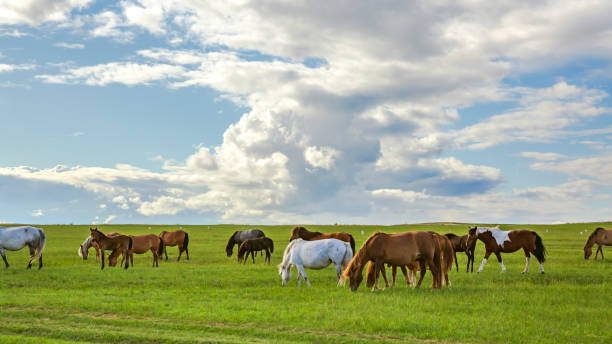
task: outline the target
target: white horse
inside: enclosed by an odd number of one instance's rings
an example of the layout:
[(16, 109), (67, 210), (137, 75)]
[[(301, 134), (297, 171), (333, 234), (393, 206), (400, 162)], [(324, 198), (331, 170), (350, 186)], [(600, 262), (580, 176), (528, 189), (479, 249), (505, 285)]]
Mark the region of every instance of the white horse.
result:
[(304, 268), (317, 269), (321, 269), (329, 266), (333, 261), (338, 279), (337, 286), (341, 285), (343, 281), (342, 272), (354, 256), (349, 243), (335, 239), (326, 239), (311, 241), (306, 241), (302, 239), (293, 239), (284, 251), (282, 263), (278, 265), (279, 273), (282, 277), (282, 285), (285, 286), (291, 278), (291, 269), (294, 265), (298, 271), (298, 286), (301, 286), (301, 278), (303, 278), (309, 287), (311, 286)]
[(42, 268), (42, 254), (45, 244), (45, 235), (42, 229), (26, 226), (22, 226), (18, 227), (0, 227), (0, 254), (2, 257), (7, 268), (10, 266), (6, 258), (4, 250), (16, 251), (21, 249), (27, 245), (30, 250), (30, 259), (27, 268), (31, 268), (33, 260), (39, 259), (39, 269)]

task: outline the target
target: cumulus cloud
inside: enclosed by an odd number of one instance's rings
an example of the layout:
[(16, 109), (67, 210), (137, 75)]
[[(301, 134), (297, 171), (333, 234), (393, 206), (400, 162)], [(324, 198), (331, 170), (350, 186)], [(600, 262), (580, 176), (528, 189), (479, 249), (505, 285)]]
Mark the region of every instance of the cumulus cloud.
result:
[(26, 24), (35, 26), (47, 22), (61, 22), (66, 21), (73, 10), (79, 10), (84, 8), (90, 4), (94, 0), (56, 0), (52, 1), (36, 0), (2, 0), (0, 3), (0, 24)]
[(35, 68), (35, 65), (29, 64), (22, 64), (18, 65), (12, 64), (0, 64), (0, 73), (16, 71), (25, 70), (30, 70)]

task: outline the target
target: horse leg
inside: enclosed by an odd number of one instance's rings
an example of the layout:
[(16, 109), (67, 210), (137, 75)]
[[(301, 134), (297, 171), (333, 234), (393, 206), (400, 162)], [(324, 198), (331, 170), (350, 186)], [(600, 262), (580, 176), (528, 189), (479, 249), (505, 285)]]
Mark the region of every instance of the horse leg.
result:
[[(419, 262), (420, 268), (420, 277), (415, 287), (415, 289), (419, 288), (421, 284), (423, 279), (426, 272), (426, 267), (425, 262), (422, 258)], [(435, 282), (435, 277), (434, 279), (434, 284)]]
[(492, 252), (487, 250), (480, 266), (476, 273), (481, 273), (489, 257)]
[(392, 285), (390, 286), (394, 287), (396, 283), (396, 276), (397, 270), (397, 266), (393, 265), (392, 266)]
[(152, 267), (155, 267), (156, 265), (156, 259), (157, 261), (156, 253), (154, 249), (155, 248), (151, 248), (151, 251), (153, 255), (153, 263)]
[(5, 267), (8, 268), (9, 266), (9, 264), (6, 258), (4, 250), (1, 246), (0, 249), (0, 254), (2, 257), (5, 264)]
[(129, 257), (129, 259), (127, 258), (126, 257), (125, 269), (127, 270), (130, 264), (130, 260), (131, 260), (132, 266), (133, 268), (133, 253), (131, 253), (127, 250), (124, 250), (124, 256)]
[(133, 258), (134, 253), (133, 252), (129, 252), (128, 250), (129, 259), (132, 267), (134, 267)]
[(526, 259), (526, 265), (523, 271), (522, 270), (522, 274), (528, 273), (530, 264), (530, 252), (525, 248), (524, 247), (524, 251)]
[(407, 287), (409, 287), (411, 282), (411, 278), (409, 277), (408, 272), (406, 268), (406, 266), (402, 265), (401, 264), (400, 268), (402, 272), (405, 277), (407, 285)]
[[(458, 272), (458, 263), (456, 253), (454, 250), (454, 257), (456, 268), (456, 272)], [(451, 269), (452, 271), (452, 266)]]
[[(380, 268), (379, 264), (376, 263), (376, 261), (372, 261), (371, 264), (374, 264), (374, 269), (375, 275), (374, 284), (372, 290), (373, 291), (377, 290), (378, 288), (378, 281), (380, 272)], [(384, 269), (384, 264), (383, 267)]]
[(271, 255), (268, 249), (266, 247), (265, 253), (266, 251), (266, 260), (269, 265), (271, 262)]
[(381, 272), (385, 282), (385, 289), (388, 289), (389, 287), (389, 285), (386, 274), (386, 270), (384, 266), (384, 263), (382, 263), (381, 266)]
[(467, 261), (466, 272), (467, 273), (469, 272), (470, 262), (471, 259), (470, 255), (469, 250), (466, 250), (465, 252), (467, 257)]
[(100, 248), (101, 252), (101, 270), (103, 270), (105, 265), (104, 249), (102, 248)]
[[(165, 255), (165, 260), (168, 261), (167, 249), (167, 245), (164, 245), (164, 250), (163, 254)], [(163, 260), (163, 255), (162, 258)]]
[(30, 254), (30, 258), (29, 262), (27, 266), (27, 269), (30, 269), (32, 265), (32, 257), (33, 257), (35, 253), (35, 249), (34, 246), (29, 244), (28, 246), (29, 248)]
[(337, 286), (340, 286), (341, 284), (341, 280), (342, 272), (341, 265), (338, 263), (334, 262), (334, 266), (336, 271), (337, 277)]
[(603, 245), (599, 245), (598, 248), (597, 252), (598, 250), (601, 254), (602, 260), (604, 260), (603, 249)]
[(304, 280), (309, 288), (311, 285), (305, 272), (304, 266), (300, 264), (299, 264), (295, 266), (297, 268), (299, 273), (303, 276)]
[(179, 248), (178, 246), (179, 250), (179, 255), (177, 259), (177, 262), (180, 261), (181, 256), (183, 252), (182, 247), (182, 243), (180, 243), (178, 244)]
[(96, 246), (94, 246), (96, 253), (96, 261), (99, 261), (100, 259), (100, 249)]
[(255, 250), (251, 251), (252, 263), (255, 264), (255, 259), (254, 261), (255, 253), (258, 251), (253, 251)]
[(506, 270), (506, 268), (503, 262), (501, 255), (499, 251), (498, 251), (496, 252), (495, 253), (497, 258), (499, 263), (500, 263), (501, 267), (501, 273), (504, 273)]

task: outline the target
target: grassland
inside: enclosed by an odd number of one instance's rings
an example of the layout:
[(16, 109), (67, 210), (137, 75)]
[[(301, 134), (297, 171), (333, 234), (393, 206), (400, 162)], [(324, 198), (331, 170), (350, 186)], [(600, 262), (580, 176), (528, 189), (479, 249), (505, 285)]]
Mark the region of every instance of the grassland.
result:
[[(136, 268), (124, 271), (115, 267), (101, 271), (94, 258), (83, 262), (75, 251), (88, 234), (87, 226), (41, 226), (47, 232), (47, 245), (44, 253), (45, 267), (41, 270), (26, 270), (27, 250), (7, 253), (10, 269), (0, 268), (0, 343), (58, 343), (75, 342), (92, 343), (111, 342), (134, 343), (336, 342), (341, 343), (379, 342), (520, 343), (612, 343), (610, 320), (612, 316), (612, 250), (607, 248), (608, 261), (584, 261), (582, 249), (588, 232), (600, 225), (612, 227), (608, 224), (593, 224), (501, 226), (503, 229), (529, 228), (539, 232), (549, 252), (545, 275), (540, 275), (534, 263), (529, 275), (521, 275), (525, 260), (521, 252), (503, 255), (508, 271), (503, 275), (496, 260), (491, 258), (482, 274), (464, 273), (466, 256), (459, 252), (460, 271), (451, 273), (452, 287), (433, 291), (429, 274), (420, 290), (406, 289), (401, 276), (398, 287), (374, 293), (362, 286), (356, 293), (335, 286), (335, 274), (332, 267), (319, 271), (307, 270), (313, 286), (297, 288), (295, 275), (288, 287), (282, 287), (275, 265), (279, 263), (292, 226), (260, 226), (276, 244), (271, 265), (264, 265), (260, 256), (256, 264), (238, 265), (234, 257), (227, 259), (224, 250), (227, 239), (234, 230), (245, 229), (252, 226), (182, 226), (190, 235), (190, 261), (176, 262), (177, 248), (168, 248), (170, 260), (153, 269), (150, 254), (135, 257)], [(465, 233), (467, 225), (431, 224), (384, 227), (376, 226), (307, 226), (318, 231), (346, 231), (354, 234), (358, 248), (373, 231), (398, 232), (412, 230)], [(180, 226), (110, 225), (99, 227), (103, 231), (113, 231), (136, 234), (176, 229)], [(476, 269), (485, 252), (480, 242), (476, 252)]]

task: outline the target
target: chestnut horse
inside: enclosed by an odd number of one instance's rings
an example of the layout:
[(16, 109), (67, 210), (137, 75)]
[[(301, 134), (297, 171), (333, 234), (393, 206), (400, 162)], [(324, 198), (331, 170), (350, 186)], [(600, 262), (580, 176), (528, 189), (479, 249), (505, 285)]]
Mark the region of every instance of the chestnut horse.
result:
[(588, 238), (584, 248), (584, 258), (588, 260), (592, 253), (592, 247), (594, 244), (598, 244), (598, 247), (596, 251), (595, 260), (599, 252), (601, 252), (602, 261), (604, 258), (602, 246), (604, 245), (608, 246), (612, 246), (612, 229), (606, 229), (599, 227), (593, 231), (593, 232)]
[(418, 261), (421, 273), (420, 278), (415, 288), (419, 287), (423, 279), (426, 272), (426, 267), (429, 267), (433, 277), (433, 288), (441, 288), (441, 274), (442, 268), (440, 246), (433, 234), (428, 232), (410, 232), (394, 234), (389, 234), (376, 232), (363, 244), (361, 248), (353, 258), (344, 272), (344, 276), (350, 280), (350, 287), (352, 291), (356, 291), (363, 279), (362, 272), (364, 265), (368, 262), (373, 261), (375, 268), (375, 276), (374, 287), (376, 287), (379, 272), (382, 272), (383, 278), (387, 281), (386, 274), (383, 264), (389, 264), (399, 266), (414, 266)]
[(240, 246), (245, 240), (254, 238), (265, 237), (264, 232), (259, 229), (249, 229), (251, 230), (239, 231), (235, 231), (229, 239), (225, 249), (226, 251), (227, 257), (231, 257), (233, 252), (234, 245)]
[[(100, 250), (98, 244), (94, 242), (91, 236), (88, 236), (80, 246), (78, 250), (78, 254), (83, 260), (87, 260), (88, 258), (88, 252), (89, 248), (93, 247), (95, 249), (96, 253), (96, 261), (100, 261)], [(114, 232), (110, 232), (112, 233), (106, 233), (105, 236), (110, 237), (118, 235), (122, 235), (122, 234)]]
[(178, 246), (179, 252), (178, 256), (177, 261), (180, 261), (181, 256), (184, 251), (186, 254), (186, 259), (189, 260), (189, 254), (188, 250), (189, 238), (188, 233), (181, 230), (177, 230), (172, 232), (162, 231), (159, 236), (164, 243), (164, 247), (163, 251), (167, 262), (168, 258), (166, 247), (169, 246)]
[[(164, 242), (160, 237), (154, 234), (144, 234), (146, 235), (134, 236), (129, 236), (132, 240), (132, 247), (128, 253), (130, 263), (132, 267), (134, 266), (133, 259), (134, 253), (139, 254), (143, 254), (150, 250), (153, 255), (153, 267), (158, 267), (158, 258), (162, 256), (165, 247)], [(119, 252), (118, 250), (114, 250), (109, 257), (109, 266), (114, 266), (116, 265)], [(122, 260), (123, 265), (123, 259), (126, 259), (125, 255)]]
[(355, 251), (355, 242), (353, 237), (351, 234), (343, 232), (326, 233), (316, 232), (312, 232), (301, 226), (298, 226), (292, 229), (291, 234), (290, 241), (299, 238), (309, 241), (319, 240), (324, 239), (336, 239), (350, 243), (351, 248), (354, 255)]
[[(441, 257), (441, 264), (445, 285), (450, 286), (451, 284), (447, 273), (452, 269), (452, 265), (455, 255), (451, 241), (446, 237), (434, 232), (430, 232), (436, 239), (438, 243)], [(407, 286), (416, 282), (416, 274), (417, 270), (420, 270), (420, 266), (418, 262), (414, 264), (400, 267), (407, 281)], [(371, 287), (373, 286), (376, 280), (376, 276), (374, 274), (374, 264), (370, 262), (366, 271), (366, 286)], [(392, 286), (395, 286), (396, 281), (397, 265), (391, 265), (392, 269)], [(385, 279), (387, 289), (389, 286), (386, 280)]]
[[(104, 257), (104, 250), (116, 250), (123, 254), (127, 258), (129, 250), (132, 248), (132, 240), (129, 236), (123, 235), (118, 235), (111, 237), (105, 235), (96, 228), (90, 228), (91, 238), (92, 236), (92, 241), (96, 243), (99, 247), (101, 252), (101, 269), (104, 269), (105, 264)], [(128, 269), (129, 265), (129, 261), (126, 259), (125, 269)]]
[(467, 261), (466, 272), (470, 272), (470, 262), (471, 264), (471, 272), (473, 272), (474, 258), (475, 244), (475, 240), (469, 248), (468, 245), (468, 240), (467, 242), (468, 235), (458, 236), (452, 233), (444, 234), (452, 243), (455, 254), (454, 258), (457, 272), (458, 270), (458, 264), (456, 254), (456, 252), (465, 252), (468, 259)]
[(258, 237), (260, 238), (249, 239), (245, 240), (240, 246), (238, 250), (238, 262), (243, 261), (245, 264), (250, 253), (254, 265), (254, 256), (255, 252), (261, 251), (265, 251), (266, 255), (265, 261), (266, 261), (270, 264), (271, 257), (271, 253), (273, 253), (274, 248), (274, 244), (272, 239), (265, 237)]
[(487, 227), (470, 227), (468, 234), (468, 245), (475, 244), (477, 239), (481, 240), (485, 245), (486, 252), (482, 262), (477, 272), (480, 273), (483, 269), (491, 252), (495, 254), (501, 266), (501, 273), (505, 272), (506, 268), (503, 263), (500, 253), (512, 253), (522, 248), (526, 258), (526, 265), (522, 273), (528, 273), (532, 252), (539, 262), (540, 273), (544, 274), (544, 269), (542, 265), (545, 261), (546, 250), (539, 235), (535, 232), (527, 230), (521, 230), (503, 231), (497, 228)]

